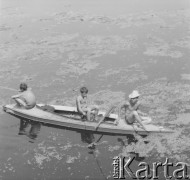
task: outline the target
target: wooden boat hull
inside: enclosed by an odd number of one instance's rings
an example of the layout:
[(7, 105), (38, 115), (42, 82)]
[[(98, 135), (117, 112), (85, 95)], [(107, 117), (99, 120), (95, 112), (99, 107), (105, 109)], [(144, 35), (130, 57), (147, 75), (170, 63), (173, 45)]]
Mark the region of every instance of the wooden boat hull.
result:
[[(130, 134), (137, 133), (141, 135), (146, 135), (150, 132), (159, 133), (169, 133), (173, 132), (173, 131), (167, 128), (159, 127), (155, 125), (151, 124), (146, 125), (146, 128), (148, 132), (145, 131), (141, 128), (135, 125), (128, 125), (121, 120), (118, 125), (113, 124), (112, 122), (119, 117), (115, 114), (110, 114), (109, 118), (108, 118), (110, 121), (105, 122), (101, 124), (97, 130), (95, 130), (96, 125), (97, 127), (97, 122), (92, 122), (81, 120), (80, 118), (77, 120), (69, 116), (67, 117), (66, 115), (70, 114), (73, 116), (77, 115), (79, 116), (75, 107), (61, 106), (52, 105), (53, 109), (54, 107), (54, 112), (49, 112), (42, 109), (39, 107), (43, 107), (43, 105), (39, 103), (38, 107), (33, 107), (35, 108), (28, 110), (14, 107), (16, 106), (12, 104), (10, 105), (5, 105), (3, 108), (4, 111), (10, 114), (19, 118), (22, 118), (34, 121), (43, 123), (48, 125), (59, 126), (70, 129), (81, 130), (89, 131), (95, 133), (101, 133), (115, 135), (125, 135)], [(100, 112), (100, 116), (102, 113), (102, 115), (106, 112)], [(64, 115), (65, 114), (64, 118), (62, 115)]]

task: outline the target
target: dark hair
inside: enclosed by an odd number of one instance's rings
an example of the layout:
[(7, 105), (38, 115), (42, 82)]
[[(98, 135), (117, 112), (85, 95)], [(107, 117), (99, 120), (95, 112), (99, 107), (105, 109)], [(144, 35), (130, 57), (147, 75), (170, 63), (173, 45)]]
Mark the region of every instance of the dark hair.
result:
[(28, 88), (26, 83), (21, 83), (20, 86), (20, 90), (26, 91), (27, 89)]
[(86, 87), (82, 87), (81, 89), (80, 87), (80, 92), (82, 93), (86, 92), (84, 93), (88, 93), (88, 89)]

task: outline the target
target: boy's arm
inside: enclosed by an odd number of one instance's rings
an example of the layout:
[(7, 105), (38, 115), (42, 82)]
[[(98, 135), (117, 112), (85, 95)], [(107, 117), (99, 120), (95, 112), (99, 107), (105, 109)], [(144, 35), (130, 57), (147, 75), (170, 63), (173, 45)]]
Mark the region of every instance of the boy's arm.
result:
[(13, 95), (11, 98), (13, 99), (18, 98), (22, 95), (20, 94), (16, 94), (18, 95)]
[(133, 111), (135, 115), (136, 119), (138, 122), (142, 127), (145, 131), (147, 131), (145, 127), (141, 121), (141, 120), (140, 116), (139, 116), (137, 111)]
[(139, 101), (130, 109), (135, 111), (139, 110), (139, 106), (141, 105), (140, 101)]
[(80, 97), (77, 97), (76, 102), (78, 111), (84, 115), (85, 115), (85, 112), (82, 110), (80, 102)]
[(123, 102), (122, 104), (121, 102), (120, 109), (125, 108), (125, 111), (126, 109), (129, 105), (129, 103), (127, 102)]
[(139, 101), (136, 106), (137, 109), (136, 109), (139, 115), (143, 116), (147, 116), (147, 113), (142, 112), (139, 108), (140, 107), (142, 107), (141, 103)]
[(141, 121), (142, 120), (136, 119), (138, 122), (142, 127), (145, 131), (147, 131), (145, 127), (142, 123)]

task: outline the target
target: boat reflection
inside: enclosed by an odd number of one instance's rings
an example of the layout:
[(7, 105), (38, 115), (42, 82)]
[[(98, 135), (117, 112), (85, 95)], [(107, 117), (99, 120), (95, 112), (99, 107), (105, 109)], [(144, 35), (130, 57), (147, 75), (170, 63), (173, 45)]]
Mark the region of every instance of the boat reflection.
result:
[(82, 132), (80, 133), (81, 135), (81, 141), (85, 143), (90, 144), (94, 142), (95, 138), (93, 133), (89, 132)]
[[(127, 138), (127, 143), (124, 142), (122, 138), (119, 138), (117, 139), (119, 143), (120, 142), (123, 147), (127, 148), (127, 145), (131, 145), (133, 143), (137, 143), (138, 141), (134, 135), (133, 134), (129, 134), (125, 137)], [(141, 160), (142, 162), (145, 158), (146, 157), (141, 157), (139, 154), (139, 153), (134, 152), (130, 152), (130, 156), (131, 154), (134, 158), (135, 156), (135, 160), (140, 162)], [(142, 135), (141, 137), (143, 138)], [(148, 142), (143, 142), (146, 143)]]
[(93, 133), (89, 132), (80, 132), (81, 134), (81, 141), (88, 144), (88, 146), (87, 146), (89, 149), (88, 154), (92, 155), (94, 159), (101, 174), (103, 179), (107, 179), (106, 175), (102, 168), (101, 162), (99, 160), (97, 155), (96, 154), (96, 146), (99, 141), (100, 141), (103, 136), (104, 135), (100, 135), (99, 137), (95, 142), (95, 138)]
[(20, 124), (19, 131), (18, 135), (25, 135), (31, 139), (34, 140), (36, 139), (40, 131), (41, 127), (41, 123), (32, 121), (29, 121), (24, 119), (20, 119)]
[(80, 132), (81, 136), (81, 140), (83, 143), (87, 143), (89, 145), (87, 147), (92, 150), (92, 149), (96, 149), (95, 148), (98, 143), (102, 138), (104, 136), (102, 133), (96, 141), (94, 135), (92, 132), (87, 132), (83, 131), (85, 132)]

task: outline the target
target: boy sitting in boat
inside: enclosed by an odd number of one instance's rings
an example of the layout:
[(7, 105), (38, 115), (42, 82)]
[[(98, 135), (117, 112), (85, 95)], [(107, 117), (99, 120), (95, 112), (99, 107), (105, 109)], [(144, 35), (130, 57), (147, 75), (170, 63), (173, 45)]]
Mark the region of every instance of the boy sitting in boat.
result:
[(28, 88), (27, 84), (25, 83), (21, 83), (20, 86), (20, 91), (21, 93), (17, 95), (12, 96), (11, 98), (15, 100), (17, 107), (28, 109), (33, 109), (31, 108), (35, 107), (36, 103), (36, 99), (35, 96), (31, 90), (31, 88)]
[(88, 89), (86, 87), (82, 87), (80, 90), (80, 92), (81, 94), (77, 97), (76, 102), (78, 112), (80, 113), (84, 116), (86, 116), (88, 121), (91, 121), (91, 114), (94, 114), (95, 118), (95, 121), (97, 121), (97, 118), (99, 117), (97, 117), (99, 109), (98, 106), (94, 105), (89, 105), (87, 96), (88, 92)]
[(125, 109), (125, 119), (126, 123), (131, 125), (135, 123), (136, 122), (141, 125), (144, 130), (146, 131), (146, 129), (144, 125), (145, 124), (149, 124), (151, 122), (151, 118), (147, 117), (147, 114), (140, 111), (139, 108), (140, 104), (139, 97), (140, 95), (138, 91), (134, 90), (129, 96), (129, 101), (126, 102), (121, 105), (122, 106), (120, 107)]

